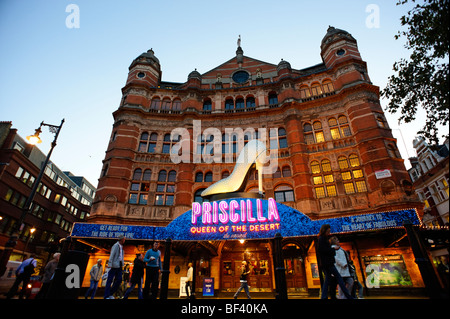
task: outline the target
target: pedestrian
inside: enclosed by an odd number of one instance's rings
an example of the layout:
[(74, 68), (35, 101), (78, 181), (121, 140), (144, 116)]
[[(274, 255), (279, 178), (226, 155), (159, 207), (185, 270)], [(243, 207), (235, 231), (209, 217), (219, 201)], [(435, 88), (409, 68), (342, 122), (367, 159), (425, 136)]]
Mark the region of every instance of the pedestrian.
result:
[[(147, 251), (144, 258), (144, 262), (146, 262), (146, 276), (144, 290), (143, 292), (144, 298), (157, 299), (159, 280), (159, 274), (162, 268), (161, 257), (161, 253), (158, 249), (160, 243), (155, 241), (152, 246), (152, 248)], [(150, 291), (151, 295), (149, 296)]]
[(188, 264), (187, 276), (186, 283), (185, 287), (188, 300), (191, 296), (193, 296), (193, 293), (190, 294), (190, 292), (192, 292), (193, 273), (193, 265), (190, 261)]
[(240, 286), (236, 292), (234, 296), (234, 299), (237, 299), (239, 293), (244, 289), (246, 294), (247, 294), (248, 299), (251, 299), (251, 297), (249, 293), (248, 278), (249, 273), (250, 275), (250, 270), (246, 261), (244, 261), (246, 260), (242, 261), (241, 270), (240, 281), (241, 285)]
[(339, 286), (341, 287), (344, 294), (348, 299), (353, 299), (348, 291), (345, 287), (345, 283), (337, 270), (335, 266), (335, 259), (336, 249), (332, 247), (329, 241), (329, 237), (331, 232), (330, 224), (323, 224), (320, 229), (318, 236), (318, 245), (317, 250), (318, 254), (317, 258), (325, 275), (324, 281), (322, 286), (321, 299), (328, 299), (328, 289), (332, 274), (337, 281)]
[(35, 298), (38, 299), (45, 299), (52, 280), (57, 266), (61, 255), (61, 253), (54, 253), (53, 256), (52, 260), (50, 260), (47, 264), (44, 269), (44, 273), (42, 279), (42, 285), (38, 293)]
[(22, 287), (21, 291), (19, 295), (19, 299), (23, 299), (24, 294), (29, 281), (34, 272), (35, 267), (37, 266), (37, 262), (34, 255), (29, 256), (31, 257), (22, 262), (17, 269), (15, 273), (16, 275), (16, 279), (6, 296), (7, 299), (11, 299), (17, 292), (20, 283), (22, 283)]
[(359, 293), (358, 299), (364, 299), (363, 292), (363, 287), (358, 278), (355, 265), (354, 264), (353, 260), (352, 260), (350, 251), (347, 251), (349, 261), (350, 273), (353, 274), (354, 283), (353, 286), (351, 294), (353, 298), (357, 298), (356, 294), (356, 290), (358, 290), (358, 295)]
[(110, 268), (107, 279), (105, 288), (104, 299), (114, 299), (113, 295), (119, 288), (122, 281), (122, 268), (124, 264), (124, 256), (123, 245), (125, 242), (125, 236), (120, 236), (117, 241), (112, 247), (109, 259), (109, 264)]
[(102, 263), (102, 259), (98, 259), (95, 265), (92, 266), (90, 272), (90, 286), (87, 291), (85, 295), (85, 299), (89, 299), (89, 295), (92, 299), (94, 299), (98, 286), (99, 281), (102, 277), (103, 268)]
[(130, 286), (125, 293), (123, 299), (128, 299), (129, 294), (131, 293), (136, 285), (138, 285), (138, 299), (143, 299), (142, 284), (144, 274), (145, 264), (143, 256), (141, 253), (137, 253), (134, 261), (132, 273), (130, 280)]
[[(349, 259), (347, 253), (340, 245), (340, 243), (337, 237), (334, 236), (330, 238), (330, 243), (332, 248), (336, 249), (335, 262), (335, 266), (337, 270), (341, 276), (345, 284), (345, 288), (350, 292), (352, 291), (354, 278), (353, 278), (354, 272), (350, 270)], [(346, 299), (346, 297), (342, 290), (340, 285), (338, 289), (339, 293), (339, 299)]]

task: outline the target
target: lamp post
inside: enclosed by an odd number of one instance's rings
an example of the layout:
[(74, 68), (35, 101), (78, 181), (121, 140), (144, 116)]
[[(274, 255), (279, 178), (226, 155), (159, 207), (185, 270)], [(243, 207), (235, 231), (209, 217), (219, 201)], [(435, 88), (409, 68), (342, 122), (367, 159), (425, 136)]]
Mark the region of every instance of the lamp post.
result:
[(42, 132), (41, 127), (45, 126), (49, 127), (49, 131), (55, 135), (53, 142), (51, 143), (51, 147), (43, 164), (41, 168), (38, 176), (34, 182), (32, 189), (22, 209), (22, 213), (17, 223), (12, 227), (9, 240), (6, 244), (0, 259), (0, 277), (5, 273), (7, 267), (6, 266), (12, 252), (17, 243), (19, 233), (23, 228), (23, 223), (26, 216), (30, 210), (30, 207), (42, 178), (54, 148), (59, 134), (65, 120), (63, 118), (59, 126), (49, 124), (42, 122), (41, 123), (38, 129), (35, 130), (35, 134), (27, 137), (27, 140), (32, 144), (37, 144), (42, 142), (39, 136)]

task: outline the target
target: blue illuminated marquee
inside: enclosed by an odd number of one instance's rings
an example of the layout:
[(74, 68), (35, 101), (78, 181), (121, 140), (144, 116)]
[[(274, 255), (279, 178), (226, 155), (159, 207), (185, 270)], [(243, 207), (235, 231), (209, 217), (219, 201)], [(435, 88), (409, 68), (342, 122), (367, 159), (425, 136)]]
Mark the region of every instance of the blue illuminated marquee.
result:
[(330, 224), (332, 233), (346, 233), (403, 227), (403, 222), (407, 220), (414, 225), (419, 225), (420, 221), (415, 209), (410, 209), (372, 213), (328, 219), (312, 220), (301, 212), (283, 204), (277, 203), (274, 199), (237, 198), (199, 204), (194, 202), (192, 209), (178, 217), (165, 227), (109, 224), (75, 223), (70, 236), (77, 238), (87, 238), (114, 239), (124, 235), (128, 240), (164, 240), (168, 238), (179, 241), (204, 240), (262, 239), (273, 238), (278, 232), (284, 237), (292, 237), (313, 236), (318, 234), (320, 227), (324, 224)]

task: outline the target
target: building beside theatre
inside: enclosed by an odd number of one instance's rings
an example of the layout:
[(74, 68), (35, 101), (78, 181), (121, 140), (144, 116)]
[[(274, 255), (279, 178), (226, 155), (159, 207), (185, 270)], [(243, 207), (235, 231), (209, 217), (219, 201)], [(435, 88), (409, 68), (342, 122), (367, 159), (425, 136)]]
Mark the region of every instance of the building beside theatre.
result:
[[(322, 63), (299, 69), (284, 60), (274, 64), (245, 55), (239, 39), (235, 56), (206, 72), (192, 71), (184, 83), (162, 81), (162, 64), (151, 49), (132, 60), (119, 108), (113, 113), (114, 123), (91, 213), (88, 222), (102, 226), (88, 235), (77, 235), (84, 242), (98, 248), (88, 267), (99, 257), (106, 259), (109, 253), (107, 248), (100, 248), (98, 242), (105, 237), (112, 244), (114, 235), (122, 232), (126, 236), (130, 229), (143, 229), (140, 236), (128, 235), (125, 260), (132, 262), (136, 253), (146, 251), (160, 229), (173, 229), (171, 222), (184, 220), (188, 224), (178, 230), (180, 240), (173, 241), (169, 288), (177, 289), (190, 261), (196, 261), (196, 287), (201, 289), (203, 278), (213, 277), (216, 291), (235, 291), (239, 286), (239, 265), (244, 258), (251, 263), (250, 285), (253, 291), (273, 291), (275, 287), (272, 240), (266, 236), (252, 236), (249, 226), (221, 237), (203, 237), (209, 229), (196, 226), (185, 214), (192, 215), (193, 203), (203, 204), (202, 192), (208, 187), (232, 174), (240, 151), (247, 141), (259, 138), (267, 144), (272, 171), (263, 175), (263, 203), (276, 202), (279, 209), (291, 208), (302, 215), (288, 215), (290, 227), (296, 228), (295, 216), (299, 216), (297, 224), (307, 225), (326, 220), (334, 222), (343, 247), (351, 252), (360, 280), (371, 284), (370, 269), (379, 269), (379, 287), (420, 288), (424, 285), (402, 224), (404, 216), (420, 220), (423, 206), (414, 193), (410, 178), (380, 104), (378, 87), (371, 82), (366, 62), (361, 57), (356, 41), (350, 33), (330, 26), (320, 44)], [(319, 273), (315, 251), (315, 229), (300, 233), (290, 232), (283, 240), (283, 255), (289, 293), (307, 293), (320, 287)], [(258, 193), (258, 172), (251, 167), (240, 192)], [(176, 128), (186, 134), (180, 136), (170, 135)], [(249, 215), (241, 215), (237, 225), (243, 227), (242, 218), (248, 220)], [(254, 201), (252, 217), (257, 218), (257, 205)], [(271, 226), (259, 225), (262, 231), (272, 231)], [(213, 203), (194, 207), (215, 207)], [(261, 223), (269, 217), (261, 213)], [(285, 230), (282, 218), (279, 226)], [(181, 155), (175, 163), (174, 155)], [(195, 238), (195, 231), (203, 233)]]

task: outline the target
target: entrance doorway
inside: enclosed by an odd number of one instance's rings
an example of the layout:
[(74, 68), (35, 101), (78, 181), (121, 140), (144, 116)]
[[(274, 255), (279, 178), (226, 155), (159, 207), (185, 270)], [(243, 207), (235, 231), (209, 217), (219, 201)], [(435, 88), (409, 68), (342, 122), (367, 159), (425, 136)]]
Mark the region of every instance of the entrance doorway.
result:
[(240, 267), (243, 260), (246, 260), (249, 265), (251, 272), (249, 276), (249, 284), (251, 292), (273, 292), (273, 272), (271, 244), (267, 241), (245, 241), (241, 243), (240, 241), (226, 241), (223, 245), (220, 254), (220, 274), (221, 282), (220, 287), (222, 291), (233, 292), (237, 290), (240, 286)]
[(286, 271), (286, 283), (288, 292), (303, 292), (307, 290), (307, 286), (305, 270), (304, 261), (304, 256), (301, 249), (297, 244), (293, 243), (288, 243), (283, 246), (283, 252), (284, 264)]

